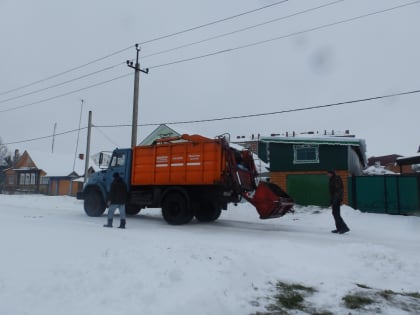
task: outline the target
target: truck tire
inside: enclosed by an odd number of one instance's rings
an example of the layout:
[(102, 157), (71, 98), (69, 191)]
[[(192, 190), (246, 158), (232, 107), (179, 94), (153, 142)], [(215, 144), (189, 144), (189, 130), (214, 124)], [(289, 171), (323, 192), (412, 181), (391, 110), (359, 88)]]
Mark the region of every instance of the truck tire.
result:
[(86, 194), (84, 201), (84, 209), (86, 214), (91, 217), (96, 217), (101, 216), (104, 212), (106, 208), (105, 201), (104, 201), (100, 192), (96, 190), (89, 190)]
[(200, 204), (198, 208), (196, 208), (195, 215), (196, 219), (201, 222), (209, 222), (217, 220), (220, 216), (221, 212), (221, 208), (214, 202), (208, 201), (209, 202), (204, 202)]
[(193, 212), (189, 206), (187, 201), (185, 197), (179, 193), (172, 192), (167, 194), (162, 203), (162, 214), (165, 220), (168, 224), (175, 225), (180, 225), (185, 224), (191, 221), (193, 217)]
[(126, 214), (132, 216), (136, 215), (141, 211), (141, 207), (136, 205), (128, 204), (127, 203), (125, 207), (126, 209)]

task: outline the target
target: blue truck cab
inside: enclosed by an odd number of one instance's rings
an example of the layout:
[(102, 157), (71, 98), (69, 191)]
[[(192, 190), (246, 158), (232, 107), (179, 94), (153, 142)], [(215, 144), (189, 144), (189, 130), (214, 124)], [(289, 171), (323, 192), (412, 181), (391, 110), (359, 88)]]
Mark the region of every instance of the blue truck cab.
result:
[[(95, 217), (100, 216), (103, 214), (106, 208), (106, 203), (107, 197), (110, 191), (110, 187), (113, 180), (113, 174), (117, 172), (126, 184), (128, 191), (130, 187), (131, 171), (132, 153), (132, 149), (118, 149), (118, 148), (113, 151), (110, 162), (106, 168), (98, 172), (96, 172), (90, 175), (87, 181), (84, 185), (83, 191), (77, 194), (77, 199), (84, 200), (84, 209), (87, 215)], [(101, 168), (103, 159), (103, 155), (101, 152), (99, 164)]]

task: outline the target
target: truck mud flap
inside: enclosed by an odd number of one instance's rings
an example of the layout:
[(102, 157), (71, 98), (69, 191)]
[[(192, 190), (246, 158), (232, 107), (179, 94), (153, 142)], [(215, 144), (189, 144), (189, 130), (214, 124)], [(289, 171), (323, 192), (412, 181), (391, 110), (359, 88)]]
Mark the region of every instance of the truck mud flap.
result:
[(260, 219), (265, 219), (281, 217), (288, 212), (291, 212), (294, 205), (294, 202), (292, 198), (278, 186), (272, 183), (260, 182), (258, 186), (253, 194), (246, 193), (242, 196), (255, 207), (260, 216)]
[(78, 200), (84, 200), (84, 196), (85, 198), (84, 193), (83, 191), (79, 191), (78, 193), (77, 191), (76, 198)]

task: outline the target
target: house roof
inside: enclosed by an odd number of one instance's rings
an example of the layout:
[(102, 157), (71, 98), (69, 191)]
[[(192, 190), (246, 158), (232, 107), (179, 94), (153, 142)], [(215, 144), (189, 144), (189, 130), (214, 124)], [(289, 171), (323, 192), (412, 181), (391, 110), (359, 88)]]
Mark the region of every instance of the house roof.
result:
[(170, 137), (179, 136), (181, 135), (176, 131), (164, 124), (161, 124), (154, 130), (144, 139), (138, 144), (141, 145), (148, 145), (152, 144), (154, 140), (166, 137)]
[(261, 137), (259, 141), (266, 142), (286, 143), (303, 144), (314, 144), (337, 145), (342, 145), (349, 146), (347, 145), (356, 146), (364, 146), (365, 140), (356, 138), (344, 137), (303, 137), (305, 136), (297, 137), (279, 137)]
[[(45, 171), (47, 177), (68, 176), (73, 173), (73, 163), (74, 165), (74, 171), (75, 175), (80, 176), (84, 175), (85, 161), (78, 158), (77, 156), (75, 161), (74, 159), (74, 155), (70, 154), (62, 154), (46, 152), (35, 151), (31, 151), (29, 155), (34, 163), (38, 169)], [(91, 167), (95, 170), (99, 169), (95, 164), (91, 158), (90, 160), (89, 167)]]
[(368, 165), (373, 165), (377, 162), (380, 162), (381, 165), (384, 165), (395, 164), (397, 159), (403, 156), (396, 154), (392, 154), (390, 155), (380, 156), (376, 157), (374, 156), (369, 158), (368, 161)]
[(401, 166), (403, 165), (407, 165), (420, 164), (420, 154), (417, 154), (412, 156), (406, 157), (401, 157), (396, 160), (396, 163)]

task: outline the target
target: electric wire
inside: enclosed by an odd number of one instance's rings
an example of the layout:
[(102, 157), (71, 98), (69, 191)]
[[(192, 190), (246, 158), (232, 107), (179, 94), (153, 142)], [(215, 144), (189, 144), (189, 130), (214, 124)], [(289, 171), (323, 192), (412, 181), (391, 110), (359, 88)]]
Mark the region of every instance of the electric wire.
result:
[[(328, 3), (301, 11), (285, 16), (274, 19), (261, 23), (226, 33), (211, 37), (206, 39), (183, 45), (173, 48), (161, 51), (148, 55), (142, 56), (142, 59), (165, 53), (184, 48), (189, 47), (201, 43), (220, 38), (231, 35), (275, 22), (293, 17), (313, 11), (321, 9), (344, 1), (346, 0), (339, 0)], [(40, 89), (16, 96), (6, 99), (0, 100), (0, 104), (38, 93), (57, 87), (79, 80), (87, 77), (109, 70), (126, 63), (122, 62), (96, 71), (56, 84)], [(213, 55), (212, 53), (207, 55), (198, 57), (190, 60), (198, 59), (206, 57)], [(221, 53), (220, 51), (215, 54)]]
[(107, 67), (101, 69), (81, 76), (61, 82), (47, 87), (36, 90), (23, 94), (6, 99), (2, 100), (0, 100), (0, 104), (4, 103), (21, 98), (27, 96), (35, 94), (54, 88), (65, 85), (66, 84), (91, 76), (113, 69), (124, 64), (126, 64), (126, 62), (122, 62), (124, 63), (120, 63)]
[[(51, 135), (38, 137), (24, 140), (15, 141), (13, 142), (3, 143), (3, 145), (7, 145), (23, 143), (36, 141), (51, 138), (57, 136), (59, 136), (72, 133), (79, 131), (79, 128), (75, 128), (77, 129), (68, 130), (63, 132), (57, 133)], [(81, 127), (80, 130), (83, 130), (89, 128), (87, 127)]]
[(200, 123), (218, 121), (238, 119), (257, 117), (273, 115), (289, 113), (310, 110), (326, 108), (339, 106), (357, 103), (377, 100), (389, 98), (399, 96), (403, 96), (412, 94), (416, 94), (420, 93), (420, 89), (418, 90), (408, 91), (377, 96), (359, 99), (352, 100), (320, 105), (304, 107), (297, 108), (278, 111), (263, 113), (252, 114), (224, 117), (207, 119), (195, 120), (183, 121), (167, 122), (139, 125), (142, 126), (154, 126), (163, 124), (170, 125), (183, 124)]
[(92, 125), (95, 129), (101, 133), (103, 137), (107, 139), (110, 143), (117, 147), (118, 147), (118, 143), (117, 145), (110, 137), (106, 135), (104, 131), (101, 130), (101, 128), (95, 125)]
[[(277, 2), (267, 5), (250, 10), (231, 16), (230, 16), (210, 22), (193, 27), (192, 27), (179, 31), (161, 36), (147, 40), (139, 42), (139, 45), (141, 45), (149, 43), (168, 38), (192, 31), (226, 21), (230, 20), (249, 14), (269, 8), (286, 2), (289, 0), (282, 0)], [(135, 47), (133, 44), (129, 46), (121, 49), (91, 61), (58, 73), (32, 82), (15, 88), (0, 92), (0, 96), (26, 88), (42, 82), (47, 81), (82, 68), (106, 59), (119, 54), (128, 50)]]
[(0, 96), (3, 95), (32, 86), (37, 84), (63, 75), (74, 71), (85, 67), (92, 64), (103, 60), (123, 52), (129, 49), (134, 47), (134, 45), (130, 45), (132, 46), (117, 51), (109, 54), (103, 57), (98, 58), (93, 60), (89, 62), (73, 68), (64, 71), (50, 76), (30, 83), (24, 85), (16, 88), (1, 92)]
[(238, 14), (207, 23), (197, 26), (184, 30), (176, 32), (149, 40), (142, 42), (140, 42), (140, 45), (153, 42), (159, 40), (165, 39), (171, 37), (202, 28), (230, 20), (252, 13), (277, 5), (287, 2), (289, 0), (284, 0), (258, 8)]
[[(394, 97), (412, 95), (420, 93), (420, 89), (413, 90), (394, 93), (350, 100), (326, 104), (309, 106), (302, 107), (271, 112), (251, 114), (205, 119), (198, 120), (178, 121), (142, 124), (137, 125), (141, 127), (152, 126), (158, 126), (162, 124), (171, 125), (183, 124), (200, 123), (219, 121), (228, 120), (241, 119), (265, 116), (282, 114), (327, 108), (328, 108), (346, 105), (364, 102), (373, 101)], [(82, 127), (80, 128), (74, 129), (63, 132), (41, 137), (11, 142), (3, 143), (3, 145), (8, 145), (26, 142), (30, 142), (62, 135), (86, 129), (89, 127)], [(115, 125), (95, 125), (96, 128), (112, 128), (131, 127), (131, 124), (119, 124)]]
[[(354, 17), (323, 25), (300, 31), (295, 32), (280, 36), (240, 46), (225, 49), (189, 58), (182, 59), (162, 64), (146, 67), (150, 69), (155, 69), (177, 64), (209, 57), (250, 47), (260, 45), (274, 41), (315, 31), (350, 22), (372, 16), (420, 3), (420, 0), (415, 1), (392, 7), (385, 9), (372, 12)], [(0, 112), (7, 112), (31, 106), (42, 103), (72, 94), (101, 85), (129, 76), (131, 74), (127, 74), (108, 80), (79, 89), (38, 101), (27, 104), (9, 108), (8, 109), (0, 110)]]
[(301, 11), (295, 12), (295, 13), (273, 19), (260, 23), (221, 34), (197, 41), (181, 45), (176, 47), (163, 50), (154, 53), (143, 55), (142, 59), (148, 58), (154, 56), (163, 54), (185, 48), (213, 40), (225, 37), (252, 29), (267, 25), (276, 22), (294, 17), (300, 15), (321, 9), (330, 6), (331, 6), (342, 2), (346, 0), (339, 0), (328, 3)]
[(287, 34), (268, 39), (255, 42), (243, 45), (225, 49), (189, 58), (181, 59), (166, 63), (150, 66), (147, 68), (151, 69), (155, 69), (172, 65), (186, 62), (209, 57), (230, 52), (264, 44), (275, 41), (299, 35), (316, 31), (338, 25), (351, 22), (357, 20), (391, 11), (412, 5), (420, 3), (420, 0), (400, 5), (385, 9), (372, 12), (365, 14), (342, 20), (326, 24), (308, 29)]
[[(251, 29), (282, 20), (313, 11), (329, 6), (345, 1), (346, 0), (338, 0), (332, 2), (298, 12), (285, 16), (240, 29), (230, 32), (211, 37), (206, 39), (191, 43), (183, 45), (173, 48), (161, 51), (148, 55), (142, 56), (142, 59), (161, 54), (173, 51), (195, 45), (201, 43), (231, 35)], [(87, 77), (109, 70), (124, 64), (126, 62), (122, 62), (84, 75), (62, 82), (43, 88), (36, 90), (23, 94), (2, 100), (0, 100), (0, 104), (38, 93), (57, 87), (79, 80)]]
[(87, 86), (61, 94), (57, 95), (44, 99), (30, 103), (18, 106), (0, 110), (0, 113), (8, 112), (24, 108), (43, 103), (56, 99), (89, 89), (109, 83), (129, 76), (133, 74), (132, 73), (128, 73), (113, 78), (108, 80), (103, 81)]

